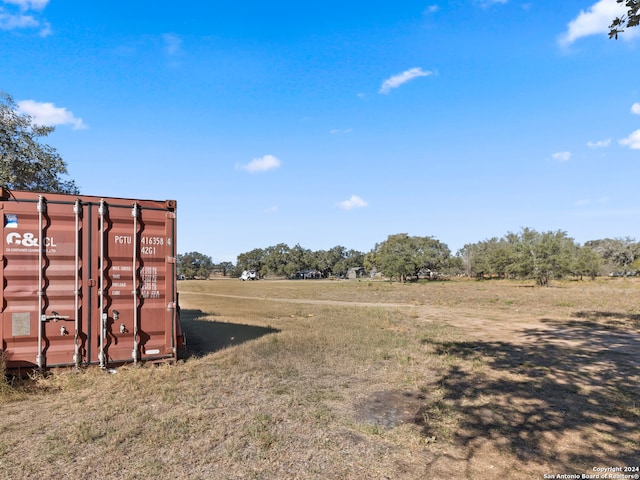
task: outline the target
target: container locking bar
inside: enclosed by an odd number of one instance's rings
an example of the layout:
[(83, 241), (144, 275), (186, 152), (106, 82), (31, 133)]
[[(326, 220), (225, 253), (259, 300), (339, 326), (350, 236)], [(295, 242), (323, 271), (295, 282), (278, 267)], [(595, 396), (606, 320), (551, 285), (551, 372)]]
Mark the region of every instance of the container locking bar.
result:
[(138, 292), (139, 292), (137, 268), (138, 258), (137, 259), (138, 245), (138, 217), (140, 213), (139, 204), (135, 202), (132, 208), (131, 214), (133, 218), (133, 248), (132, 269), (133, 283), (134, 287), (132, 292), (133, 300), (133, 342), (132, 357), (134, 364), (137, 364), (139, 357), (139, 328), (140, 330), (138, 314)]
[(80, 243), (81, 239), (80, 224), (80, 220), (82, 212), (82, 208), (80, 199), (76, 198), (73, 209), (75, 217), (75, 230), (76, 234), (75, 243), (75, 280), (74, 301), (76, 316), (74, 334), (74, 348), (73, 361), (76, 369), (78, 369), (82, 360), (80, 352), (80, 334), (79, 330), (80, 308)]
[(108, 318), (105, 309), (105, 243), (104, 239), (105, 235), (105, 217), (107, 213), (107, 209), (105, 200), (101, 198), (98, 210), (100, 221), (100, 262), (99, 297), (99, 308), (101, 313), (100, 320), (99, 352), (98, 355), (99, 365), (102, 369), (106, 368), (106, 356), (105, 352), (106, 334), (107, 322)]
[[(38, 308), (41, 320), (46, 317), (43, 298), (45, 294), (43, 289), (44, 281), (44, 233), (44, 216), (47, 210), (46, 200), (41, 194), (38, 198), (37, 209), (39, 226), (38, 243)], [(38, 327), (38, 353), (36, 357), (36, 363), (38, 370), (45, 369), (46, 363), (45, 352), (43, 348), (43, 344), (44, 328), (42, 320)]]

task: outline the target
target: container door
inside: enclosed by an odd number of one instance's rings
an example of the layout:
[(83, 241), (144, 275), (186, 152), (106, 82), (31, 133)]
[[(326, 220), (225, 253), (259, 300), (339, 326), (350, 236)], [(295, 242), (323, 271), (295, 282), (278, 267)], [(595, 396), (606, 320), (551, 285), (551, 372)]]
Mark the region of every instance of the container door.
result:
[(78, 232), (81, 216), (73, 202), (49, 204), (44, 197), (36, 198), (31, 201), (4, 202), (2, 206), (2, 228), (0, 237), (2, 244), (2, 275), (0, 336), (8, 367), (45, 367), (49, 365), (70, 365), (77, 361), (81, 350), (84, 336), (78, 329), (82, 307), (80, 302), (79, 277), (82, 267)]
[(176, 359), (175, 251), (174, 246), (175, 213), (162, 209), (145, 207), (136, 202), (128, 203), (104, 201), (91, 206), (91, 216), (96, 234), (91, 241), (91, 249), (96, 260), (92, 264), (92, 279), (96, 286), (92, 300), (93, 310), (89, 361), (105, 367), (112, 364), (145, 360)]

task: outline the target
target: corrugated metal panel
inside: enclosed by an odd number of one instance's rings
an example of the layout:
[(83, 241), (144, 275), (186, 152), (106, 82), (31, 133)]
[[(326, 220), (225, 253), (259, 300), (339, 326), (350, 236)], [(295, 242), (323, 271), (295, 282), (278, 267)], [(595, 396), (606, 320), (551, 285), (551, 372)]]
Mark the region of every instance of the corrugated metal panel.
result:
[(4, 190), (0, 200), (2, 255), (2, 274), (0, 337), (8, 368), (95, 364), (106, 365), (143, 360), (176, 359), (179, 339), (176, 282), (176, 201), (139, 200), (11, 191)]

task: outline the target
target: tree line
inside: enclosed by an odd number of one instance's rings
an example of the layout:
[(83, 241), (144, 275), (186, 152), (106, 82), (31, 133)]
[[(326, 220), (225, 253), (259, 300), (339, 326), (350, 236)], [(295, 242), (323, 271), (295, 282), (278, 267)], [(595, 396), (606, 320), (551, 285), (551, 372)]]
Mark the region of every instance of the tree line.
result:
[(477, 277), (534, 279), (537, 284), (545, 286), (552, 279), (559, 279), (569, 276), (581, 279), (586, 276), (592, 279), (600, 275), (635, 275), (640, 267), (640, 244), (629, 238), (604, 239), (588, 241), (583, 245), (579, 245), (563, 231), (538, 232), (532, 229), (524, 228), (518, 234), (510, 233), (501, 238), (494, 238), (474, 244), (465, 245), (458, 253), (458, 257), (462, 260), (465, 274)]
[(256, 248), (250, 251), (238, 255), (236, 264), (229, 262), (214, 263), (210, 257), (198, 252), (190, 252), (179, 255), (177, 259), (178, 273), (188, 279), (199, 278), (207, 278), (216, 273), (223, 276), (239, 276), (243, 270), (253, 270), (261, 277), (281, 277), (294, 278), (298, 272), (314, 272), (317, 277), (342, 276), (352, 267), (362, 267), (364, 259), (364, 253), (338, 245), (328, 250), (313, 251), (302, 247), (298, 244), (293, 247), (281, 243), (267, 248)]
[(340, 246), (325, 250), (312, 251), (297, 245), (290, 247), (284, 243), (239, 254), (235, 266), (231, 262), (213, 263), (210, 257), (197, 252), (191, 252), (178, 256), (178, 273), (186, 278), (208, 278), (214, 271), (225, 276), (239, 276), (243, 270), (254, 270), (261, 277), (281, 277), (294, 278), (301, 272), (313, 272), (315, 277), (344, 277), (350, 268), (361, 267), (369, 274), (378, 274), (388, 279), (404, 282), (421, 278), (434, 279), (455, 275), (461, 275), (482, 279), (529, 279), (541, 286), (547, 286), (551, 280), (568, 277), (592, 279), (601, 275), (635, 275), (640, 268), (640, 244), (629, 238), (610, 238), (589, 241), (582, 245), (577, 243), (563, 231), (539, 232), (530, 228), (524, 228), (519, 232), (466, 245), (453, 255), (446, 244), (431, 236), (411, 236), (405, 233), (389, 235), (386, 240), (376, 244), (372, 250), (366, 253)]

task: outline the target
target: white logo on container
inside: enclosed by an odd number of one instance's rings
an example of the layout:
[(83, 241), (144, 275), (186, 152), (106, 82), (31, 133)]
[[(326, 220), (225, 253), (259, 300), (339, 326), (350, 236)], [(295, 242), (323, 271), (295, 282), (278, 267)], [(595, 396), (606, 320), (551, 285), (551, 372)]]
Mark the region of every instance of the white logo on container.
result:
[[(32, 233), (27, 233), (21, 234), (17, 232), (11, 232), (6, 237), (6, 241), (7, 245), (21, 245), (27, 247), (39, 247), (39, 238)], [(44, 241), (45, 247), (57, 247), (53, 237), (45, 237)]]

